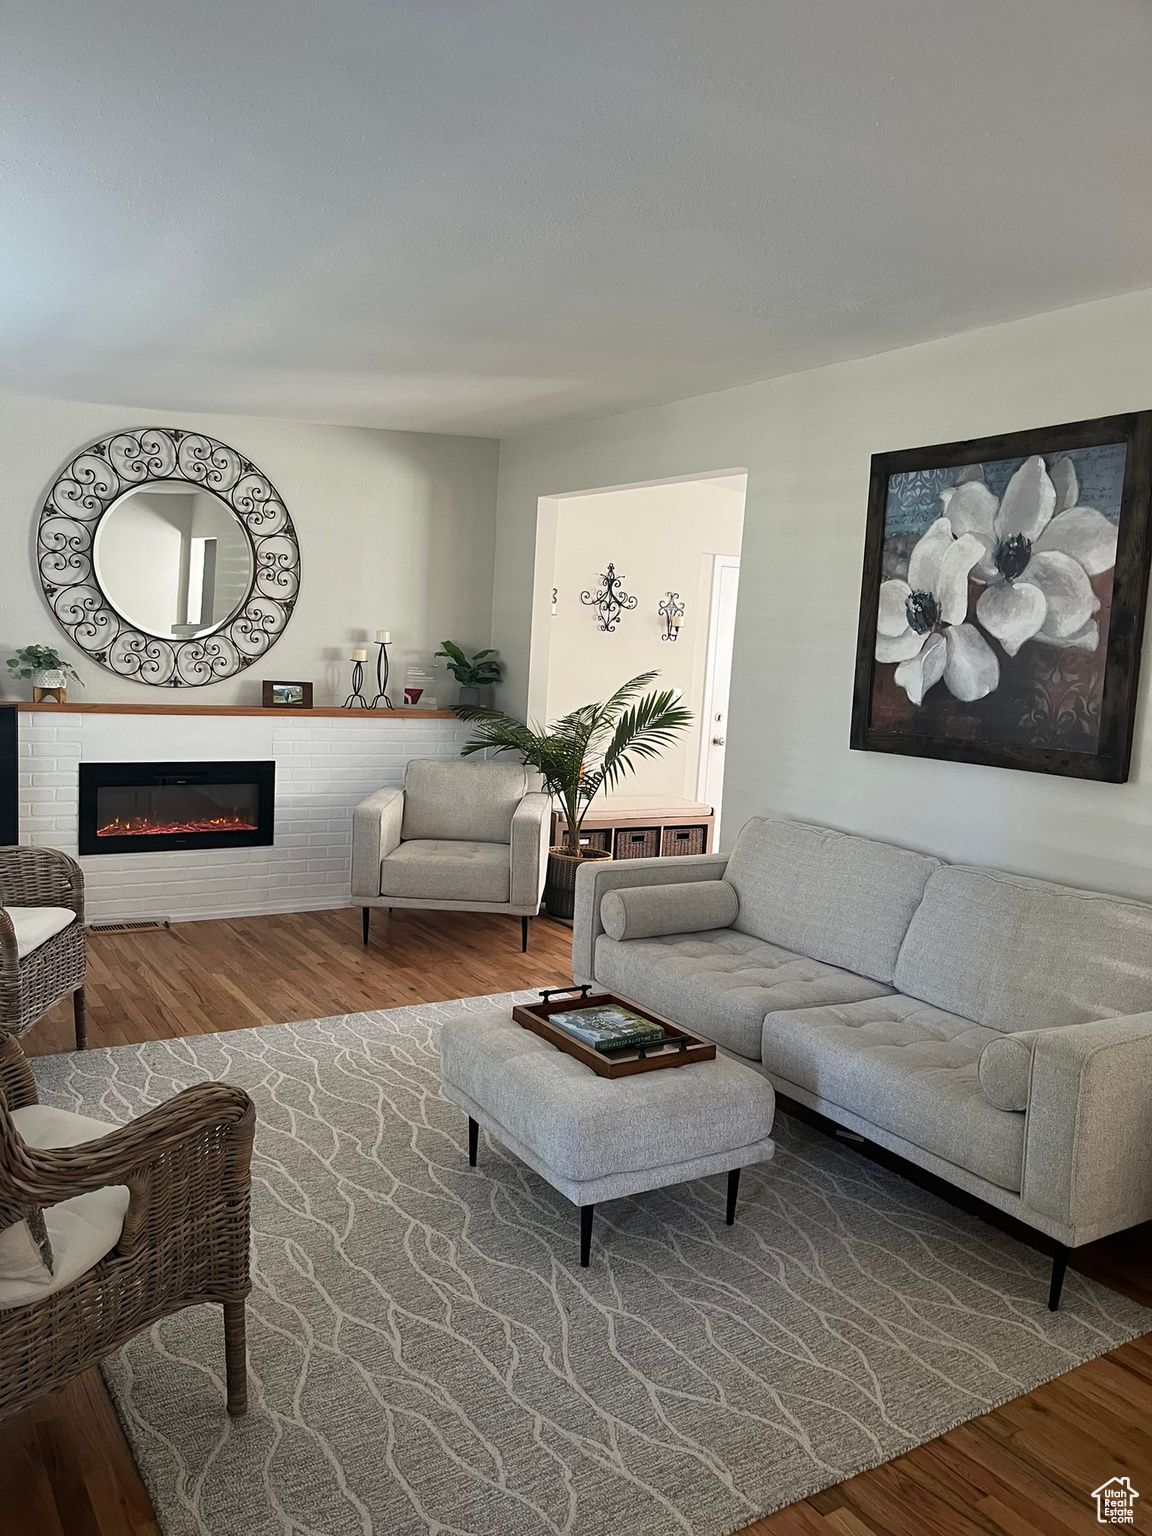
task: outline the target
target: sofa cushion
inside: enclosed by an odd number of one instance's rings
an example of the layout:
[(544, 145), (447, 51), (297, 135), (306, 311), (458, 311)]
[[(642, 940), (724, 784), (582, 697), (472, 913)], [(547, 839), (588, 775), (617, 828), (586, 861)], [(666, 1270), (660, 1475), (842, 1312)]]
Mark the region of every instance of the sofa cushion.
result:
[(505, 903), (509, 901), (510, 879), (510, 849), (507, 844), (423, 839), (404, 842), (381, 862), (380, 895), (406, 898)]
[(992, 1104), (1001, 1109), (1021, 1112), (1027, 1110), (1031, 1073), (1033, 1031), (1023, 1035), (994, 1033), (993, 1037), (984, 1047), (979, 1058), (978, 1071), (982, 1091)]
[(1026, 1116), (997, 1109), (983, 1094), (978, 1075), (979, 1053), (996, 1034), (968, 1020), (898, 994), (869, 1001), (770, 1014), (764, 1022), (762, 1056), (765, 1067), (777, 1078), (797, 1086), (999, 1186), (1020, 1191)]
[(738, 914), (738, 901), (734, 889), (724, 880), (664, 885), (639, 886), (607, 891), (601, 902), (600, 917), (604, 930), (611, 939), (623, 940), (702, 932), (730, 927)]
[(939, 869), (932, 875), (901, 950), (894, 979), (900, 991), (1003, 1032), (1066, 1025), (1152, 1009), (1152, 906), (987, 869), (957, 866)]
[[(36, 1302), (72, 1284), (110, 1252), (119, 1239), (130, 1196), (126, 1186), (111, 1186), (83, 1194), (45, 1209), (44, 1217), (53, 1252), (53, 1268), (51, 1273), (29, 1253), (26, 1224), (22, 1222), (0, 1233), (0, 1310)], [(69, 1147), (93, 1140), (117, 1128), (114, 1124), (92, 1119), (49, 1106), (36, 1104), (13, 1110), (11, 1118), (22, 1139), (33, 1148)]]
[(898, 847), (802, 823), (756, 818), (742, 828), (725, 872), (740, 901), (735, 926), (743, 932), (793, 952), (890, 984), (900, 947), (930, 875), (939, 867), (939, 860)]
[(595, 981), (752, 1060), (759, 1059), (764, 1015), (773, 1009), (804, 1007), (826, 1002), (849, 1001), (882, 995), (888, 990), (877, 983), (730, 929), (703, 933), (673, 935), (643, 940), (615, 941), (601, 934), (595, 946)]
[(523, 795), (540, 787), (539, 776), (522, 765), (503, 761), (416, 760), (407, 763), (404, 786), (405, 794), (401, 837), (405, 840), (468, 840), (476, 842), (509, 843), (512, 817)]
[(4, 908), (12, 923), (17, 945), (18, 958), (22, 959), (74, 922), (76, 913), (68, 908), (50, 906), (38, 907), (9, 907)]

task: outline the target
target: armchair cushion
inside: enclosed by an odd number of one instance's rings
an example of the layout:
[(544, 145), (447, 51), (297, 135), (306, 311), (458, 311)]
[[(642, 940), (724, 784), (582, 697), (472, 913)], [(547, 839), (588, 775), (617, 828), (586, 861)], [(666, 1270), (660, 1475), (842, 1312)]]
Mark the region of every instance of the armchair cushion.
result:
[(70, 925), (77, 915), (69, 908), (53, 906), (7, 906), (6, 910), (14, 929), (19, 959), (23, 958)]
[(510, 849), (508, 844), (456, 840), (418, 839), (404, 842), (382, 861), (380, 869), (380, 895), (386, 897), (474, 902), (508, 903), (510, 888)]
[(455, 841), (467, 839), (482, 843), (510, 843), (513, 816), (524, 795), (539, 788), (539, 776), (522, 765), (501, 761), (413, 760), (408, 763), (405, 774), (402, 839)]
[[(53, 1256), (52, 1271), (47, 1270), (24, 1221), (0, 1232), (0, 1311), (38, 1301), (74, 1283), (113, 1249), (119, 1240), (130, 1197), (127, 1186), (108, 1186), (69, 1199), (45, 1210), (44, 1216)], [(42, 1149), (74, 1146), (94, 1140), (116, 1129), (115, 1125), (44, 1105), (34, 1104), (11, 1111), (12, 1122), (28, 1146)]]
[(606, 933), (612, 940), (629, 940), (730, 928), (738, 915), (738, 900), (734, 889), (725, 879), (686, 884), (654, 885), (611, 890), (604, 895), (600, 910), (601, 922)]

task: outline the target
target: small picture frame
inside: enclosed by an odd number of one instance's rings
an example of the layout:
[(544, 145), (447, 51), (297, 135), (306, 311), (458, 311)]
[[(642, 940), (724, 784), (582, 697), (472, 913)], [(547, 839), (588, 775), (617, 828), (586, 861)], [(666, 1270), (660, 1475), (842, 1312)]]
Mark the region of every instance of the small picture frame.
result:
[(262, 685), (262, 704), (264, 708), (310, 710), (313, 706), (313, 683), (305, 681), (277, 681), (263, 680)]

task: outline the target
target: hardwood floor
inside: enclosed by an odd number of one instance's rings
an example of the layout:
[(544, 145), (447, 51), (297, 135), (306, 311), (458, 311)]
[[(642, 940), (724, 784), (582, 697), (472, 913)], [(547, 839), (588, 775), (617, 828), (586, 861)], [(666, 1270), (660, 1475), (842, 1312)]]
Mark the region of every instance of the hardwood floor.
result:
[[(508, 919), (461, 913), (374, 913), (371, 945), (361, 946), (358, 910), (181, 924), (169, 930), (93, 934), (90, 941), (89, 1040), (96, 1047), (563, 983), (569, 980), (570, 930), (543, 918), (533, 921), (530, 952), (520, 953), (518, 924)], [(739, 1536), (1075, 1536), (1099, 1529), (1090, 1492), (1113, 1476), (1127, 1475), (1144, 1496), (1136, 1502), (1133, 1530), (1152, 1533), (1152, 1338), (1151, 1334), (877, 1468), (758, 1521)], [(149, 1500), (97, 1371), (5, 1423), (0, 1433), (0, 1532), (13, 1536), (161, 1536)], [(1152, 1306), (1152, 1226), (1077, 1250), (1073, 1266)], [(30, 1056), (71, 1048), (71, 1011), (64, 1007), (38, 1025), (23, 1042)], [(1037, 1236), (875, 1148), (869, 1154), (1033, 1242)]]

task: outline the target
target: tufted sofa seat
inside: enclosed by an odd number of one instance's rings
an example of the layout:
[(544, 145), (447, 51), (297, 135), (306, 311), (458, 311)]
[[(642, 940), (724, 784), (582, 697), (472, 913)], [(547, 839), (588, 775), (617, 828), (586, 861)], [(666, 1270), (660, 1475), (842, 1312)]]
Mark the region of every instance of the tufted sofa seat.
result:
[(812, 1097), (848, 1108), (882, 1128), (1004, 1188), (1019, 1192), (1022, 1177), (1025, 1115), (996, 1108), (983, 1094), (978, 1073), (981, 1052), (999, 1033), (914, 999), (897, 995), (848, 1004), (772, 1013), (764, 1020), (762, 1056), (775, 1077), (807, 1091)]
[(635, 997), (640, 990), (655, 1010), (705, 1035), (740, 1056), (759, 1057), (765, 1016), (778, 1010), (803, 1009), (821, 1003), (855, 1001), (882, 996), (892, 990), (884, 985), (730, 928), (701, 933), (662, 936), (623, 942), (604, 936), (596, 947), (597, 980), (610, 988)]
[(1152, 907), (1125, 898), (1064, 887), (995, 870), (952, 866), (924, 854), (821, 827), (755, 819), (742, 830), (730, 855), (590, 863), (578, 873), (573, 936), (573, 975), (597, 983), (713, 1038), (722, 1049), (756, 1064), (781, 1092), (1073, 1247), (1152, 1218)]

